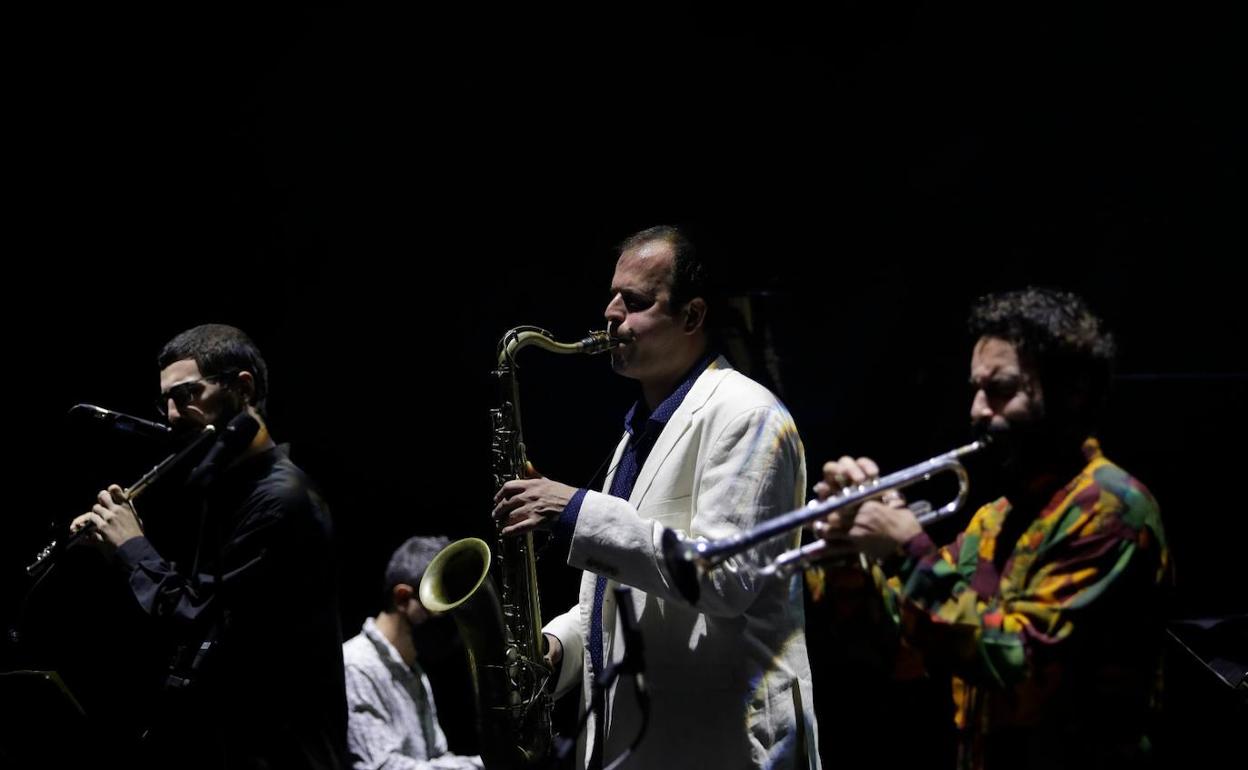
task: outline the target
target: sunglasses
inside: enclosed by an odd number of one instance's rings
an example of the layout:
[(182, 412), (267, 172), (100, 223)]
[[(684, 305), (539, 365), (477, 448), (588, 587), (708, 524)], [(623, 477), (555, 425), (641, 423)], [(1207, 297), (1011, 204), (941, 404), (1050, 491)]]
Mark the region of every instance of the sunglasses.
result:
[(205, 383), (217, 381), (236, 375), (234, 371), (200, 377), (199, 379), (180, 383), (161, 393), (155, 401), (156, 411), (163, 417), (167, 417), (168, 413), (167, 409), (169, 400), (172, 399), (179, 412), (183, 411), (196, 399), (201, 395), (205, 388)]

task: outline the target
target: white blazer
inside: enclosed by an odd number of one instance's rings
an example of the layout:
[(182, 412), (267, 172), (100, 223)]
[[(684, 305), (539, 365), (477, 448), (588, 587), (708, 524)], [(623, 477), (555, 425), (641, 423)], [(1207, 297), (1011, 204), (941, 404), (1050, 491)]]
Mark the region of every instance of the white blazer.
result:
[[(806, 647), (800, 581), (762, 578), (756, 571), (778, 553), (796, 544), (798, 532), (731, 560), (701, 579), (701, 596), (694, 606), (680, 597), (664, 565), (659, 540), (667, 527), (696, 537), (719, 538), (803, 505), (805, 482), (804, 451), (791, 417), (773, 394), (735, 370), (721, 356), (701, 374), (659, 436), (627, 501), (591, 490), (585, 495), (572, 538), (568, 564), (584, 569), (578, 605), (549, 623), (544, 630), (560, 639), (565, 650), (555, 695), (562, 695), (581, 682), (583, 705), (589, 702), (588, 631), (596, 574), (610, 578), (602, 612), (604, 659), (619, 662), (624, 652), (613, 589), (616, 584), (630, 585), (644, 647), (651, 716), (642, 741), (624, 768), (819, 768), (812, 688)], [(604, 762), (609, 763), (633, 742), (642, 724), (631, 677), (621, 677), (606, 699)], [(579, 752), (581, 767), (592, 749), (594, 725), (592, 716)], [(613, 471), (627, 444), (627, 434), (616, 449)]]

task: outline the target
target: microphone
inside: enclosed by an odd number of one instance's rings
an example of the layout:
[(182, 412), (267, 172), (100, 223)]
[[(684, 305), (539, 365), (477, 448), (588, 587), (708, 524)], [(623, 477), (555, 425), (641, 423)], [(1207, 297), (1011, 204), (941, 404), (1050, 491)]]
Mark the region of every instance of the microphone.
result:
[(188, 486), (206, 488), (214, 481), (219, 470), (244, 451), (250, 444), (259, 430), (259, 422), (247, 412), (243, 411), (229, 421), (217, 440), (198, 465), (193, 469), (186, 482)]
[(103, 424), (116, 431), (129, 433), (150, 439), (168, 439), (172, 433), (172, 429), (166, 425), (119, 412), (113, 411), (91, 404), (79, 403), (69, 410), (69, 416), (80, 416), (86, 419)]

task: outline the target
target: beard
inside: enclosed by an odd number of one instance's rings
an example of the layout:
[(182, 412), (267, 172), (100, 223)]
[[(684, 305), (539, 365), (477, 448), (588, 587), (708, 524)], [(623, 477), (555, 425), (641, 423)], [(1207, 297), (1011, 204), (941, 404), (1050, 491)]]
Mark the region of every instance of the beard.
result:
[(196, 419), (183, 418), (171, 426), (175, 440), (181, 441), (190, 439), (201, 432), (206, 425), (211, 425), (220, 433), (235, 417), (246, 409), (247, 405), (245, 399), (239, 394), (231, 390), (221, 392), (214, 400), (211, 412), (204, 415), (206, 419), (201, 423)]
[(246, 409), (246, 405), (240, 401), (236, 402), (231, 398), (231, 403), (219, 413), (211, 423), (218, 432), (224, 430), (231, 421)]
[(631, 344), (614, 348), (610, 353), (611, 359), (611, 365), (614, 372), (622, 376), (634, 379), (638, 378), (636, 371), (638, 362), (637, 357), (637, 351), (632, 348)]
[(1035, 420), (994, 425), (985, 421), (972, 424), (972, 431), (976, 438), (988, 438), (991, 442), (984, 453), (983, 471), (989, 487), (1005, 494), (1017, 489), (1040, 470), (1052, 464), (1060, 455), (1061, 438), (1050, 420), (1042, 418)]

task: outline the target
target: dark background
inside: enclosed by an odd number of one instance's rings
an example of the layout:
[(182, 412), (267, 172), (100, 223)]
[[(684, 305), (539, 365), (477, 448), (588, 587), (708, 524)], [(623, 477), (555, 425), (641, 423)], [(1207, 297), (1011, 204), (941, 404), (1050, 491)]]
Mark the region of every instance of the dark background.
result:
[[(966, 438), (967, 306), (981, 293), (1039, 282), (1082, 292), (1118, 334), (1121, 370), (1103, 439), (1107, 453), (1149, 485), (1161, 503), (1180, 579), (1175, 618), (1246, 611), (1238, 565), (1248, 534), (1239, 499), (1247, 376), (1238, 263), (1245, 252), (1241, 101), (1234, 19), (1201, 9), (1108, 3), (1002, 8), (990, 3), (834, 2), (818, 12), (781, 4), (751, 11), (619, 4), (580, 10), (387, 12), (326, 8), (174, 15), (25, 16), (13, 24), (8, 114), (10, 199), (6, 328), (9, 510), (1, 557), (5, 625), (16, 622), (26, 562), (108, 482), (131, 483), (163, 453), (132, 438), (89, 432), (63, 418), (78, 401), (150, 416), (159, 345), (185, 327), (214, 320), (244, 327), (264, 350), (272, 372), (271, 429), (324, 489), (336, 517), (345, 636), (378, 609), (375, 595), (387, 555), (411, 533), (480, 534), (489, 504), (489, 376), (497, 340), (511, 326), (537, 323), (564, 340), (601, 326), (617, 241), (658, 222), (684, 223), (753, 313), (755, 340), (771, 339), (777, 363), (756, 373), (782, 392), (802, 431), (811, 467), (841, 453), (870, 454), (891, 469), (948, 449)], [(31, 601), (25, 649), (6, 648), (6, 664), (60, 669), (93, 718), (127, 731), (147, 692), (141, 675), (122, 686), (110, 671), (119, 660), (153, 665), (132, 630), (143, 626), (110, 573), (89, 554), (77, 557)], [(546, 475), (584, 485), (611, 449), (634, 391), (600, 360), (525, 353), (520, 374), (529, 455)], [(1180, 657), (1162, 744), (1175, 757), (1213, 750), (1229, 709), (1218, 683)], [(831, 663), (815, 651), (827, 760), (873, 756), (869, 741), (907, 728), (861, 732)], [(573, 603), (577, 576), (553, 557), (540, 567), (547, 618)], [(462, 680), (437, 689), (451, 743), (472, 748)], [(432, 654), (453, 681), (454, 649)]]

